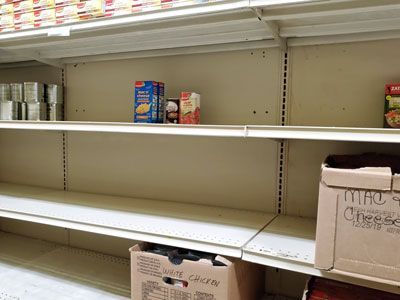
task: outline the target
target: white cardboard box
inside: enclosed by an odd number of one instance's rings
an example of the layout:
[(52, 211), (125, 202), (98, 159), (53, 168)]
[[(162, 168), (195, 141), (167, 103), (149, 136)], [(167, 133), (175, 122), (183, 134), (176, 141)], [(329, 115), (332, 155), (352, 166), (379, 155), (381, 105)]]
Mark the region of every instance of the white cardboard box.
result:
[[(172, 299), (187, 300), (259, 300), (264, 290), (264, 268), (258, 265), (242, 261), (239, 259), (234, 259), (217, 256), (217, 260), (223, 262), (228, 266), (214, 266), (207, 260), (193, 261), (185, 260), (179, 265), (172, 264), (166, 256), (151, 253), (144, 251), (149, 248), (149, 244), (142, 243), (136, 245), (130, 249), (131, 253), (131, 281), (132, 299), (137, 300), (146, 300), (153, 299), (168, 300)], [(167, 283), (162, 279), (168, 277), (188, 283), (186, 287), (176, 286)]]
[(387, 167), (381, 168), (341, 169), (332, 168), (325, 164), (323, 164), (320, 183), (316, 243), (315, 267), (321, 269), (365, 279), (395, 285), (400, 285), (400, 175), (392, 175), (391, 169)]

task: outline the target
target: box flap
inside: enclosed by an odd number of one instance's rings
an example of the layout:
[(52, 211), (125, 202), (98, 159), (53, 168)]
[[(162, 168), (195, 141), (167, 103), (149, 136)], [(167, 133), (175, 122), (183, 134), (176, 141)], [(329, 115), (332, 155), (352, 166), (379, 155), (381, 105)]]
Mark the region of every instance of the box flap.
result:
[(400, 174), (397, 174), (393, 175), (392, 187), (393, 191), (400, 191)]
[(320, 184), (318, 207), (318, 213), (316, 233), (315, 262), (315, 266), (317, 269), (328, 270), (332, 269), (334, 265), (334, 252), (336, 228), (337, 210), (337, 206), (338, 196), (335, 190), (328, 187), (322, 183)]
[(324, 184), (328, 186), (335, 187), (356, 188), (363, 189), (382, 190), (384, 191), (391, 190), (392, 182), (392, 173), (390, 167), (368, 167), (357, 169), (342, 169), (332, 168), (324, 166), (322, 169), (321, 180)]
[(141, 242), (133, 246), (128, 250), (131, 252), (139, 252), (143, 251), (148, 248), (149, 244), (145, 242)]

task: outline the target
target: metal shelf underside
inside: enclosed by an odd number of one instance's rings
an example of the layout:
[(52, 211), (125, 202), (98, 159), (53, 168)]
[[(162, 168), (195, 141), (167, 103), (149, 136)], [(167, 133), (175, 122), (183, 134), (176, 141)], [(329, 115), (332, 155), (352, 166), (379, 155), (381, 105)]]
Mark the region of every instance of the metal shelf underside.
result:
[[(143, 12), (131, 15), (44, 28), (0, 33), (0, 63), (8, 63), (35, 60), (55, 65), (85, 61), (137, 57), (148, 57), (192, 53), (275, 47), (281, 44), (276, 38), (276, 32), (292, 46), (388, 39), (400, 38), (400, 4), (394, 0), (372, 0), (366, 1), (350, 0), (346, 1), (336, 0), (228, 0), (158, 11)], [(261, 9), (261, 22), (254, 12), (253, 9)]]
[(242, 247), (264, 227), (275, 216), (272, 214), (225, 208), (212, 207), (163, 201), (147, 200), (61, 191), (2, 183), (0, 183), (0, 217), (4, 217), (101, 234), (169, 245), (237, 257), (242, 257)]
[(0, 232), (0, 298), (8, 300), (22, 299), (20, 300), (35, 300), (52, 299), (67, 300), (82, 299), (93, 300), (97, 299), (108, 300), (115, 300), (130, 299), (130, 260), (101, 254), (96, 252), (75, 248), (11, 234)]
[(0, 129), (33, 130), (41, 131), (90, 132), (148, 134), (195, 136), (218, 137), (245, 138), (261, 138), (277, 140), (293, 139), (298, 140), (336, 141), (357, 142), (396, 143), (400, 143), (400, 132), (396, 129), (368, 128), (324, 127), (282, 126), (246, 125), (184, 125), (162, 124), (145, 124), (121, 123), (99, 122), (79, 122), (61, 121), (57, 122), (15, 121), (0, 121)]

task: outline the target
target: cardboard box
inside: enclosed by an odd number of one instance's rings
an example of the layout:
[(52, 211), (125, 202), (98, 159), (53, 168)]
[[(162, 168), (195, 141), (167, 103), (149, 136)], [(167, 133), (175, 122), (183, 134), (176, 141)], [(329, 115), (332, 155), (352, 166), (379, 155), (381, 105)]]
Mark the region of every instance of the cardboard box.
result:
[(387, 84), (385, 87), (385, 106), (384, 111), (385, 115), (384, 122), (384, 127), (389, 128), (400, 128), (400, 84)]
[(13, 5), (13, 9), (15, 13), (21, 13), (32, 12), (33, 10), (33, 0), (25, 0), (18, 2), (14, 2)]
[(77, 4), (81, 1), (79, 0), (55, 0), (55, 6), (56, 8), (68, 5)]
[[(316, 268), (360, 278), (399, 286), (400, 278), (400, 256), (397, 249), (400, 244), (400, 174), (392, 175), (391, 167), (375, 167), (364, 167), (352, 169), (337, 168), (327, 163), (328, 159), (322, 166), (319, 195), (315, 264)], [(353, 157), (352, 163), (356, 163), (357, 157)]]
[(78, 12), (80, 19), (84, 19), (103, 16), (105, 11), (105, 1), (103, 0), (84, 0), (86, 1), (82, 1), (77, 4)]
[(164, 123), (164, 115), (165, 97), (164, 98), (165, 91), (165, 84), (162, 82), (158, 82), (158, 109), (157, 116), (158, 123)]
[(134, 116), (134, 123), (158, 123), (158, 82), (154, 81), (135, 81), (135, 93)]
[(77, 4), (71, 4), (64, 6), (56, 7), (55, 13), (56, 17), (56, 23), (59, 24), (69, 23), (78, 22), (80, 19), (78, 13), (78, 9)]
[(39, 9), (43, 9), (54, 8), (55, 6), (55, 0), (33, 0), (33, 6), (34, 10)]
[(15, 29), (18, 30), (25, 29), (29, 29), (34, 28), (34, 12), (32, 11), (30, 12), (29, 12), (14, 14), (14, 21)]
[[(145, 243), (141, 243), (131, 248), (131, 283), (132, 299), (137, 300), (163, 299), (220, 300), (259, 300), (264, 290), (264, 268), (258, 265), (253, 264), (236, 259), (226, 258), (217, 255), (218, 260), (223, 262), (228, 266), (213, 266), (209, 260), (205, 260), (195, 261), (185, 260), (179, 265), (171, 264), (168, 257), (144, 251), (151, 245)], [(162, 278), (170, 278), (185, 283), (178, 286), (166, 283)]]
[(141, 11), (142, 1), (138, 0), (106, 0), (105, 3), (105, 16), (108, 17), (123, 15), (130, 14)]
[(0, 32), (14, 31), (14, 15), (12, 14), (7, 14), (3, 15), (0, 15)]
[(180, 108), (179, 123), (182, 124), (200, 124), (200, 95), (196, 93), (192, 92), (182, 92), (180, 98)]
[(55, 8), (51, 8), (49, 9), (38, 10), (34, 12), (34, 26), (37, 27), (51, 26), (56, 24)]
[(9, 14), (13, 14), (14, 12), (14, 7), (13, 3), (9, 3), (5, 4), (0, 4), (0, 15)]

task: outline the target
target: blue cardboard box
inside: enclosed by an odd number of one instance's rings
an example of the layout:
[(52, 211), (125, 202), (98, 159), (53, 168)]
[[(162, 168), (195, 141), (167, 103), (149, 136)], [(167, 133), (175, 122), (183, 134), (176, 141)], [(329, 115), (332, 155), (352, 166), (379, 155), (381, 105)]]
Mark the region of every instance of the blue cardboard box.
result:
[(154, 81), (135, 81), (135, 93), (134, 116), (134, 123), (158, 123), (158, 82)]
[(165, 85), (163, 82), (158, 82), (158, 123), (164, 123), (164, 113), (165, 99), (164, 95)]

